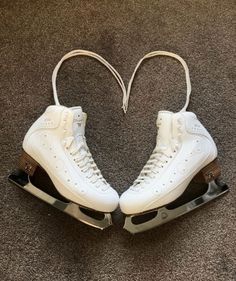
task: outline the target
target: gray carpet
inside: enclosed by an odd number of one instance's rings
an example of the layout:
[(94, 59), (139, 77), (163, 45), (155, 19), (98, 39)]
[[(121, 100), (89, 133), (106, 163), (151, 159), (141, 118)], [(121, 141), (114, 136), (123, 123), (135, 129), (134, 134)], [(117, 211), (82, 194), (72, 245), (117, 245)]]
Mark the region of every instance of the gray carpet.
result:
[[(48, 280), (52, 281), (71, 280), (127, 281), (154, 280), (211, 280), (236, 281), (236, 214), (235, 207), (236, 199), (235, 182), (236, 137), (235, 50), (235, 1), (151, 1), (60, 1), (14, 1), (0, 0), (0, 53), (1, 131), (0, 142), (1, 146), (0, 231), (0, 280), (9, 281)], [(145, 53), (155, 50), (165, 50), (175, 52), (183, 57), (189, 66), (193, 89), (189, 110), (194, 111), (213, 136), (217, 144), (223, 177), (231, 189), (230, 193), (196, 211), (151, 231), (134, 236), (122, 229), (123, 218), (119, 210), (115, 213), (113, 227), (101, 232), (82, 224), (8, 183), (7, 176), (16, 165), (20, 153), (23, 138), (29, 127), (53, 100), (50, 81), (53, 68), (64, 53), (77, 48), (86, 49), (97, 52), (109, 61), (120, 73), (127, 83), (136, 63)], [(185, 88), (184, 73), (179, 63), (170, 58), (158, 57), (144, 63), (137, 76), (133, 86), (128, 113), (124, 116), (121, 110), (122, 96), (116, 82), (105, 68), (93, 59), (85, 58), (76, 58), (67, 62), (61, 69), (58, 82), (60, 101), (67, 106), (81, 105), (88, 116), (86, 136), (92, 153), (105, 178), (121, 193), (132, 183), (149, 157), (154, 146), (156, 133), (155, 120), (160, 109), (179, 111), (185, 102)]]

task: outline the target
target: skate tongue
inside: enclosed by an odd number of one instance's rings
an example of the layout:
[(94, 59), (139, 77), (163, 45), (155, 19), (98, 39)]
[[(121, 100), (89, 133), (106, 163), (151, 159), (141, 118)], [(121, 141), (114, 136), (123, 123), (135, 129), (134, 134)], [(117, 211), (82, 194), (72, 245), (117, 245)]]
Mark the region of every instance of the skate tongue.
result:
[(172, 120), (173, 112), (167, 111), (159, 111), (156, 123), (159, 129), (158, 132), (157, 140), (158, 146), (164, 147), (168, 148), (169, 147), (172, 134), (172, 130), (171, 132), (172, 126)]
[(72, 107), (71, 110), (72, 110), (74, 115), (73, 118), (73, 131), (74, 135), (79, 136), (84, 136), (85, 132), (85, 128), (87, 116), (87, 114), (83, 112), (81, 107), (79, 106), (77, 107)]

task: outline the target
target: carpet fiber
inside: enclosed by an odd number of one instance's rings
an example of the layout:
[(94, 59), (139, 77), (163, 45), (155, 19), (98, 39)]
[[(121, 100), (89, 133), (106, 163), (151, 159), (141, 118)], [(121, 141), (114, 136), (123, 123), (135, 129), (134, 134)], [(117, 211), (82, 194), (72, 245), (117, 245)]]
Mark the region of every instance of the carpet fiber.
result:
[[(213, 280), (236, 281), (236, 201), (235, 178), (236, 140), (235, 43), (235, 0), (213, 1), (209, 0), (193, 1), (152, 1), (90, 1), (60, 0), (56, 1), (0, 0), (0, 103), (1, 130), (0, 143), (1, 147), (0, 230), (0, 280), (9, 281), (48, 280), (52, 281), (73, 280), (88, 281), (193, 280)], [(184, 58), (188, 64), (193, 88), (189, 110), (195, 112), (217, 142), (223, 178), (231, 188), (230, 193), (194, 212), (153, 230), (133, 236), (121, 228), (124, 219), (119, 210), (114, 213), (114, 226), (102, 232), (82, 224), (8, 183), (7, 176), (17, 164), (23, 138), (29, 127), (53, 101), (50, 81), (53, 68), (65, 53), (77, 48), (90, 50), (99, 53), (117, 69), (127, 83), (138, 60), (146, 53), (155, 50), (163, 50), (175, 52)], [(93, 59), (81, 57), (72, 59), (64, 64), (58, 78), (59, 97), (62, 104), (68, 106), (81, 105), (88, 114), (86, 133), (88, 143), (95, 160), (108, 182), (121, 194), (135, 179), (150, 155), (155, 144), (157, 111), (164, 110), (179, 111), (185, 102), (185, 87), (184, 72), (180, 64), (171, 58), (157, 57), (145, 62), (139, 71), (133, 85), (128, 113), (124, 115), (122, 111), (122, 94), (116, 82), (106, 68)]]

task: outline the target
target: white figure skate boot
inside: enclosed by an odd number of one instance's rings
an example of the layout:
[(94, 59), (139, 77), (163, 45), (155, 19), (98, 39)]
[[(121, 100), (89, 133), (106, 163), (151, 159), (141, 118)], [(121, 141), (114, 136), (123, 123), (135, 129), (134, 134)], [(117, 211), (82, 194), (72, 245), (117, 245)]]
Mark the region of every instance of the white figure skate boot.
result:
[(11, 175), (9, 179), (24, 189), (48, 203), (81, 221), (92, 226), (102, 229), (111, 225), (111, 217), (110, 213), (116, 209), (119, 201), (119, 197), (116, 191), (112, 189), (102, 176), (93, 159), (86, 143), (85, 134), (86, 113), (83, 112), (81, 107), (75, 107), (69, 108), (59, 105), (56, 88), (56, 76), (62, 62), (67, 58), (79, 55), (85, 55), (96, 58), (108, 67), (114, 75), (123, 90), (125, 89), (122, 79), (112, 66), (101, 57), (94, 53), (86, 51), (79, 50), (73, 51), (63, 57), (54, 70), (52, 79), (54, 94), (56, 105), (49, 106), (39, 119), (31, 126), (24, 139), (23, 144), (23, 152), (20, 161), (20, 172)]
[[(183, 59), (174, 54), (160, 51), (148, 54), (144, 58), (160, 55), (172, 56), (180, 61), (184, 67), (186, 73), (187, 87), (187, 100), (183, 109), (179, 112), (175, 113), (167, 111), (162, 111), (158, 112), (157, 125), (159, 127), (156, 146), (150, 158), (137, 179), (134, 183), (127, 191), (123, 193), (120, 199), (120, 207), (123, 213), (127, 215), (124, 228), (133, 233), (144, 231), (166, 222), (186, 213), (226, 192), (228, 188), (225, 184), (220, 184), (217, 180), (220, 174), (220, 170), (216, 160), (217, 154), (217, 148), (211, 136), (197, 118), (195, 114), (191, 112), (185, 112), (189, 102), (191, 87), (188, 68)], [(132, 82), (138, 67), (142, 61), (142, 59), (138, 64), (130, 81), (127, 94), (127, 98), (130, 92)], [(185, 192), (188, 186), (190, 186), (190, 192), (194, 196), (190, 199)], [(127, 111), (128, 98), (125, 105)], [(193, 184), (193, 179), (197, 184)]]

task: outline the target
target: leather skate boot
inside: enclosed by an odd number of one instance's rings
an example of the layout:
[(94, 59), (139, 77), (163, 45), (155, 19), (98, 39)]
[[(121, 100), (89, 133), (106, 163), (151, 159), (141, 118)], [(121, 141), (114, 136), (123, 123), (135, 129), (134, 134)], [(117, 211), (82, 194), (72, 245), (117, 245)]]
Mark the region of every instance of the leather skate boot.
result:
[(53, 92), (56, 105), (49, 106), (39, 119), (31, 126), (24, 139), (23, 144), (23, 152), (20, 160), (18, 172), (10, 175), (9, 180), (46, 202), (79, 220), (94, 227), (102, 229), (108, 227), (111, 223), (111, 214), (117, 207), (119, 201), (119, 197), (116, 191), (106, 182), (94, 161), (87, 145), (85, 135), (86, 113), (83, 112), (81, 106), (69, 108), (60, 105), (57, 95), (56, 86), (56, 81), (57, 73), (63, 61), (71, 57), (80, 55), (93, 57), (103, 63), (114, 75), (124, 94), (126, 93), (123, 81), (118, 73), (110, 64), (97, 54), (88, 51), (76, 50), (65, 55), (58, 64), (54, 70), (52, 78)]
[[(159, 51), (148, 54), (143, 58), (148, 58), (157, 55), (171, 56), (179, 60), (185, 69), (187, 86), (187, 99), (184, 108), (179, 112), (175, 113), (168, 111), (160, 111), (157, 120), (158, 132), (156, 146), (150, 158), (144, 167), (139, 176), (131, 187), (120, 196), (120, 207), (123, 213), (127, 214), (124, 228), (133, 233), (144, 231), (159, 225), (175, 218), (190, 211), (222, 194), (228, 190), (227, 186), (217, 181), (220, 174), (220, 169), (216, 159), (217, 155), (217, 148), (211, 136), (197, 118), (194, 113), (185, 111), (188, 105), (191, 88), (189, 73), (187, 66), (183, 59), (172, 53)], [(130, 81), (127, 94), (128, 98), (133, 79), (138, 67), (143, 59), (138, 64)], [(185, 196), (185, 191), (189, 187), (193, 197)], [(126, 110), (128, 106), (128, 99), (125, 104)], [(203, 187), (199, 190), (199, 185)]]

